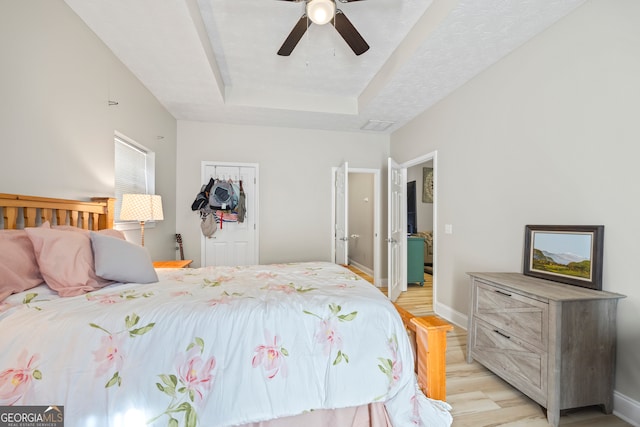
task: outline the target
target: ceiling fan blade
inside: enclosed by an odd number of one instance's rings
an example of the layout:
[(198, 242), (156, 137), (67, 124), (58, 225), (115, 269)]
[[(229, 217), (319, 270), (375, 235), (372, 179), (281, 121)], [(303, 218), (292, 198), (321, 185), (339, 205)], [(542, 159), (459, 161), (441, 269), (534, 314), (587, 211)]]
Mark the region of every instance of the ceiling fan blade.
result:
[(369, 49), (369, 46), (364, 39), (344, 14), (341, 10), (337, 9), (334, 19), (334, 25), (336, 29), (348, 45), (349, 45), (356, 55), (361, 55)]
[(307, 15), (303, 14), (301, 18), (297, 22), (292, 30), (277, 53), (278, 55), (283, 56), (289, 56), (292, 52), (306, 31), (309, 26), (311, 21), (307, 19)]

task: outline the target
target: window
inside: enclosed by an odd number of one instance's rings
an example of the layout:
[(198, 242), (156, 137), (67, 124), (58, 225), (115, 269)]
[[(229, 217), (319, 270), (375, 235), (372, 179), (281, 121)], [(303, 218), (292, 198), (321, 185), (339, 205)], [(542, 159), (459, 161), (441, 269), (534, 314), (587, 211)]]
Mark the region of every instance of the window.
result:
[(122, 195), (127, 193), (142, 194), (155, 194), (155, 153), (135, 142), (121, 135), (116, 135), (114, 139), (115, 144), (115, 193), (116, 201), (114, 214), (118, 229), (131, 229), (139, 227), (139, 223), (128, 221), (124, 222), (119, 220), (121, 205)]

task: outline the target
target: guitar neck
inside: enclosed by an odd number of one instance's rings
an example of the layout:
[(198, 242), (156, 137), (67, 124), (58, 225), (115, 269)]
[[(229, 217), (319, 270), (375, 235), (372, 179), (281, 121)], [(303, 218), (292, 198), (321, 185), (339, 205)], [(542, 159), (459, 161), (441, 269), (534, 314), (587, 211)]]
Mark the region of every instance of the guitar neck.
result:
[(176, 241), (179, 247), (180, 255), (180, 259), (182, 260), (186, 259), (184, 257), (184, 254), (182, 240), (181, 234), (176, 234)]

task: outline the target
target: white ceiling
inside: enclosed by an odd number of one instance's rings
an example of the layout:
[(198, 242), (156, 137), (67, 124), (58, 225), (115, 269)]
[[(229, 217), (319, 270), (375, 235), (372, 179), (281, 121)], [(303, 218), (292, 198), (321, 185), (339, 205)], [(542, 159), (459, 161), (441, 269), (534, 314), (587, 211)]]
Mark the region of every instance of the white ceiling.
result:
[(176, 119), (347, 131), (358, 131), (370, 120), (394, 123), (383, 132), (389, 133), (402, 126), (507, 54), (580, 5), (586, 0), (369, 0), (337, 4), (372, 48), (360, 56), (356, 56), (331, 25), (312, 25), (289, 57), (275, 55), (282, 43), (304, 11), (304, 2), (268, 0), (64, 0), (158, 99)]

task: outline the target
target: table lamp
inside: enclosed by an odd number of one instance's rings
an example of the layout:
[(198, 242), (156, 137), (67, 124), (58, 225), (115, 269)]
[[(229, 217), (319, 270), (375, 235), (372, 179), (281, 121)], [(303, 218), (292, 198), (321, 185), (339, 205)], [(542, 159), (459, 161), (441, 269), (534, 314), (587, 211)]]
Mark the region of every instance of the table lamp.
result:
[(139, 221), (141, 229), (141, 246), (144, 246), (144, 226), (146, 221), (163, 220), (163, 212), (161, 199), (161, 195), (141, 194), (123, 194), (120, 215), (120, 221)]

